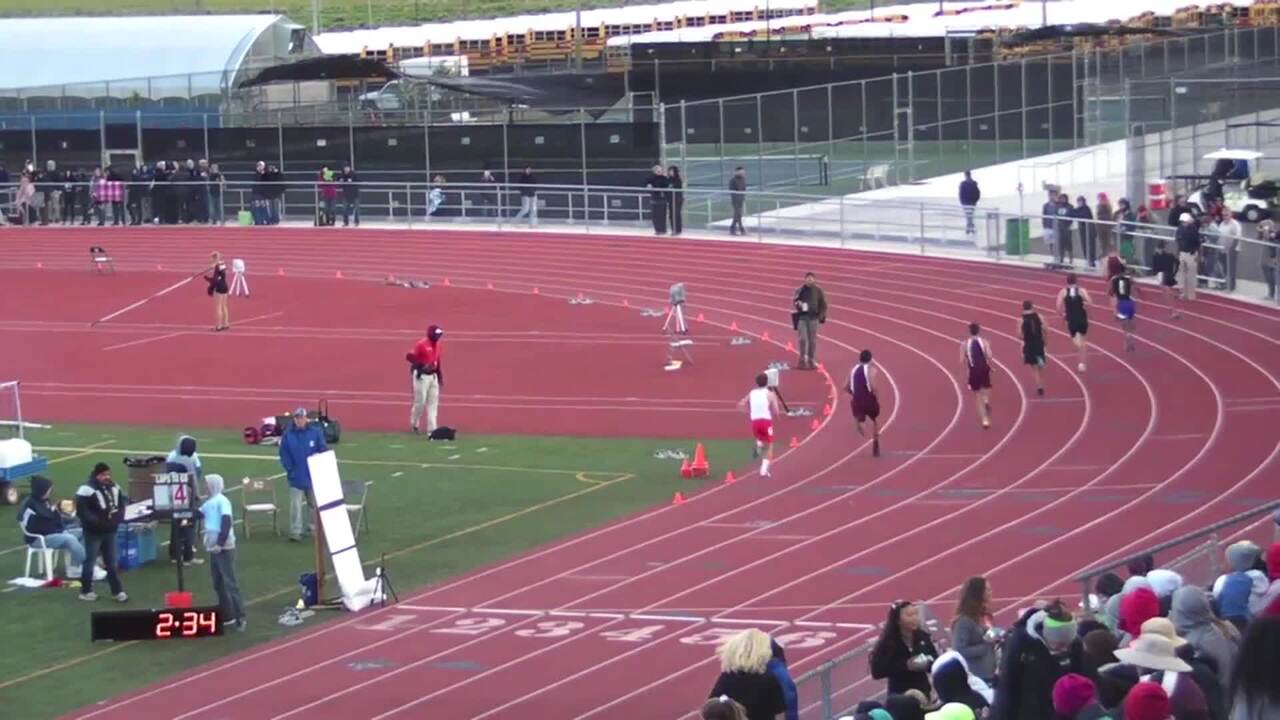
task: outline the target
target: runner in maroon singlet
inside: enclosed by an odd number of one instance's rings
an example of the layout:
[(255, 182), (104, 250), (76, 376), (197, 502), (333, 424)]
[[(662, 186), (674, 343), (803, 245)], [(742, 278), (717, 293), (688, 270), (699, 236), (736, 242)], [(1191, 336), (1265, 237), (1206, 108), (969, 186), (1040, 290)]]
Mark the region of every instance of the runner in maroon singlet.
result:
[(863, 422), (869, 419), (872, 423), (873, 435), (872, 451), (875, 458), (880, 456), (878, 421), (880, 410), (877, 396), (874, 389), (877, 385), (878, 372), (872, 364), (872, 352), (864, 349), (860, 354), (859, 363), (851, 372), (847, 390), (852, 396), (851, 406), (857, 429), (860, 434), (864, 434)]
[(991, 412), (990, 406), (991, 374), (990, 362), (992, 355), (989, 343), (980, 334), (980, 326), (976, 323), (970, 323), (969, 327), (970, 337), (962, 342), (961, 351), (961, 358), (967, 373), (967, 385), (974, 392), (979, 416), (984, 429), (989, 428)]

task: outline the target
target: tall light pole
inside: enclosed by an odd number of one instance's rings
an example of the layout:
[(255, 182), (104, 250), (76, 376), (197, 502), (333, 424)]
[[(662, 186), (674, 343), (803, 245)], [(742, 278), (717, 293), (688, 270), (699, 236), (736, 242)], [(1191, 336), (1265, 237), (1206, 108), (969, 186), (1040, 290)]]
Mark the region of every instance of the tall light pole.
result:
[(319, 21), (320, 0), (312, 0), (312, 14), (313, 36), (320, 33), (320, 19)]

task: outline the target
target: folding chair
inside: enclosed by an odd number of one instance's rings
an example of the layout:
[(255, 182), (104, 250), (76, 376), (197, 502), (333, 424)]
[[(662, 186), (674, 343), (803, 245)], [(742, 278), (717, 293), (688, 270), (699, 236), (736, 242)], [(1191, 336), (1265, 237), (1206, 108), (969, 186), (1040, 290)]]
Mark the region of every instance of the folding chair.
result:
[(369, 489), (374, 481), (343, 481), (344, 504), (349, 513), (353, 512), (358, 513), (354, 527), (354, 532), (357, 537), (362, 526), (366, 532), (369, 532), (368, 518), (366, 512), (366, 508)]
[(278, 537), (280, 533), (277, 520), (279, 510), (276, 497), (275, 484), (272, 480), (244, 478), (242, 482), (241, 504), (244, 532), (246, 539), (251, 535), (250, 514), (270, 514), (273, 531)]
[(115, 273), (113, 262), (109, 253), (101, 246), (91, 246), (89, 250), (91, 257), (91, 265), (92, 269), (99, 273)]

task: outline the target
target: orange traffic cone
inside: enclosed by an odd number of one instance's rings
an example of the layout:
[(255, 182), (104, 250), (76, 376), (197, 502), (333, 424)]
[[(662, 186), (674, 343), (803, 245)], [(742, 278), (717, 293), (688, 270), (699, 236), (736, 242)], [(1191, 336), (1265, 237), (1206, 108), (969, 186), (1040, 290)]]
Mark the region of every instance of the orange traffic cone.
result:
[(795, 352), (795, 348), (792, 342), (788, 341), (786, 345), (786, 350), (789, 352)]
[(820, 429), (821, 425), (820, 421), (816, 417), (811, 424), (811, 431), (816, 431)]
[(491, 281), (487, 283), (487, 289), (492, 290), (494, 289), (494, 285)]
[(342, 279), (343, 277), (341, 270), (339, 270), (335, 272), (335, 279)]
[(761, 333), (761, 340), (766, 342), (770, 341), (770, 339), (768, 331), (766, 330)]
[(540, 294), (539, 288), (538, 287), (534, 287), (533, 290), (533, 294), (537, 295)]
[(623, 307), (630, 307), (628, 298), (624, 298), (622, 303)]
[(577, 299), (580, 304), (586, 300), (585, 295), (581, 292), (580, 291), (577, 295)]
[(42, 262), (37, 262), (36, 264), (36, 268), (39, 269), (43, 269), (43, 265)]
[(162, 265), (158, 264), (156, 266), (156, 270), (159, 271), (163, 271), (164, 269)]
[(277, 276), (284, 276), (285, 274), (283, 268), (278, 268), (277, 272)]
[(817, 370), (825, 372), (825, 365), (820, 362), (816, 364), (816, 366)]
[(705, 454), (705, 450), (702, 443), (698, 443), (695, 448), (694, 458), (690, 467), (694, 476), (701, 477), (708, 474), (710, 467)]
[(693, 472), (688, 458), (686, 457), (683, 461), (681, 466), (680, 473), (681, 477), (687, 479), (693, 477)]
[(703, 313), (699, 312), (696, 318), (697, 323), (698, 322), (705, 322), (705, 318)]
[(832, 404), (825, 404), (823, 408), (823, 417), (832, 415)]
[(451, 282), (449, 278), (449, 277), (446, 276), (443, 281), (444, 286), (451, 286)]
[(725, 473), (724, 484), (732, 484), (735, 480), (734, 474), (730, 471)]
[(789, 443), (788, 447), (793, 449), (799, 447), (800, 443), (796, 436), (792, 436)]
[(673, 497), (671, 505), (680, 505), (685, 502), (685, 498), (681, 492), (676, 492)]
[(731, 323), (730, 330), (735, 332), (740, 330), (739, 329), (738, 324), (737, 325), (736, 321), (732, 321)]

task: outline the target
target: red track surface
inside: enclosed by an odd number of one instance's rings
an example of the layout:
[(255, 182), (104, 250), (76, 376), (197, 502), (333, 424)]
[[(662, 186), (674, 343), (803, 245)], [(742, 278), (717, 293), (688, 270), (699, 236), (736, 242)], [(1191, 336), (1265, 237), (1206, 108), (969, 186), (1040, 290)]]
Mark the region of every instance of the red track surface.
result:
[[(396, 352), (426, 318), (444, 313), (455, 330), (453, 393), (540, 396), (692, 398), (708, 412), (530, 412), (475, 402), (456, 411), (467, 429), (581, 432), (711, 434), (740, 432), (741, 419), (721, 410), (739, 394), (741, 369), (775, 354), (761, 347), (700, 349), (693, 373), (662, 374), (646, 345), (543, 348), (521, 343), (509, 354), (466, 342), (462, 330), (496, 334), (537, 328), (605, 334), (646, 333), (635, 307), (660, 307), (669, 282), (685, 279), (709, 326), (695, 331), (725, 337), (728, 324), (789, 338), (785, 301), (803, 270), (819, 272), (832, 304), (819, 355), (840, 379), (861, 347), (872, 347), (890, 382), (884, 394), (886, 458), (870, 459), (843, 406), (765, 479), (753, 475), (477, 572), (413, 594), (398, 606), (354, 616), (196, 671), (201, 682), (166, 683), (78, 713), (76, 717), (433, 717), (676, 717), (695, 707), (717, 673), (711, 650), (722, 635), (756, 623), (783, 639), (796, 674), (860, 643), (897, 596), (949, 600), (967, 574), (986, 574), (1011, 613), (1032, 596), (1075, 591), (1064, 579), (1104, 556), (1134, 550), (1237, 512), (1272, 496), (1280, 451), (1280, 314), (1207, 296), (1174, 324), (1154, 300), (1142, 302), (1139, 350), (1127, 354), (1106, 310), (1095, 308), (1089, 372), (1077, 375), (1068, 342), (1054, 322), (1046, 399), (1031, 393), (1013, 333), (1019, 301), (1028, 297), (1047, 307), (1062, 281), (1045, 272), (937, 259), (745, 244), (535, 234), (278, 231), (267, 248), (263, 232), (184, 230), (180, 240), (148, 231), (92, 234), (135, 269), (194, 266), (214, 244), (256, 267), (286, 270), (267, 307), (237, 303), (239, 316), (284, 312), (197, 344), (206, 365), (194, 371), (160, 353), (164, 338), (98, 354), (92, 377), (60, 354), (144, 340), (191, 328), (134, 327), (123, 321), (188, 323), (203, 297), (173, 304), (173, 318), (131, 314), (86, 337), (83, 322), (174, 281), (170, 277), (125, 274), (109, 303), (75, 289), (14, 310), (13, 289), (45, 277), (13, 267), (83, 271), (84, 234), (16, 233), (0, 265), (1, 328), (31, 350), (0, 359), (0, 375), (24, 374), (42, 414), (94, 419), (183, 420), (178, 395), (205, 392), (164, 389), (94, 407), (104, 371), (119, 385), (194, 385), (193, 377), (305, 400), (313, 388), (347, 389), (382, 401), (352, 406), (356, 425), (398, 427), (403, 410)], [(970, 319), (985, 324), (996, 354), (995, 427), (984, 433), (958, 380), (958, 339)], [(331, 277), (338, 268), (349, 278), (396, 274), (512, 292), (503, 306), (486, 290), (391, 290), (350, 282), (288, 279)], [(828, 398), (818, 375), (789, 373), (789, 397), (818, 406)], [(323, 352), (342, 360), (294, 363), (276, 388), (273, 374), (252, 371)], [(581, 291), (601, 304), (582, 309), (560, 301)], [(316, 308), (311, 330), (294, 334), (304, 308)], [(242, 423), (244, 402), (238, 399), (225, 420)], [(268, 338), (276, 324), (291, 328), (287, 339)], [(631, 315), (603, 306), (626, 299)], [(236, 339), (260, 325), (249, 348)]]

